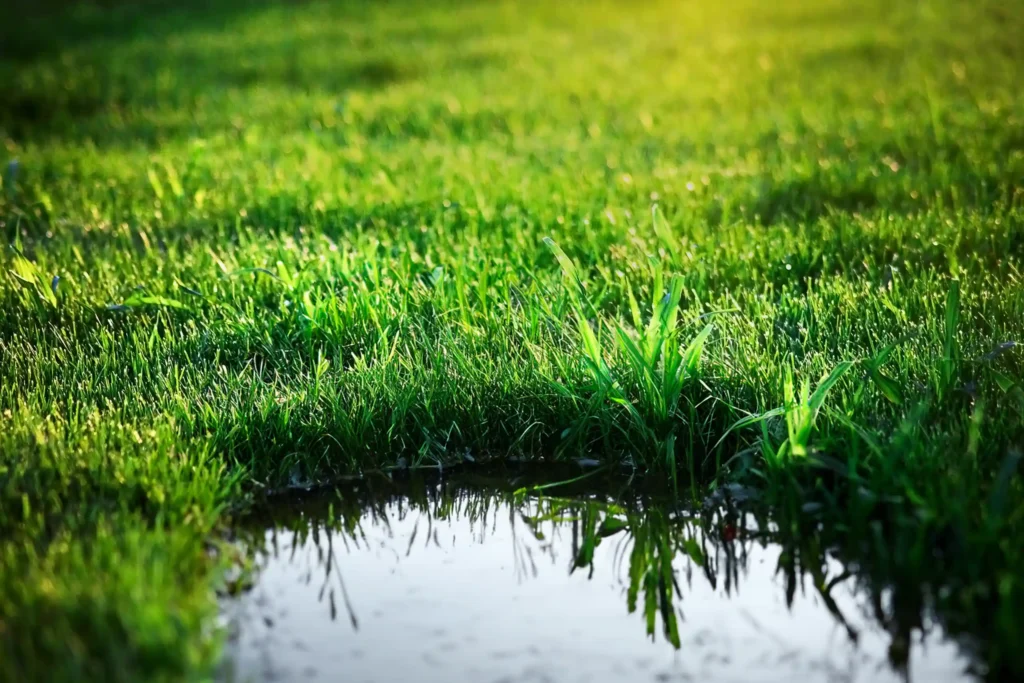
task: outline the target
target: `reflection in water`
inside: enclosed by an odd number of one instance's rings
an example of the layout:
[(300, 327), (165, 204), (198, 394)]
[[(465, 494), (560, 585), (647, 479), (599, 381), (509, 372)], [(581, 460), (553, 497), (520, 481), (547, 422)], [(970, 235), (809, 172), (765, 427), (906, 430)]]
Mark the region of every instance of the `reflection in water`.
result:
[(251, 534), (258, 570), (252, 588), (222, 604), (231, 631), (226, 678), (237, 680), (456, 681), (792, 681), (967, 680), (965, 658), (917, 611), (904, 618), (890, 590), (866, 591), (855, 574), (809, 539), (783, 546), (770, 522), (727, 508), (690, 514), (635, 500), (625, 503), (602, 497), (563, 498), (517, 495), (445, 483), (372, 493), (365, 487), (276, 510), (274, 518), (259, 520)]

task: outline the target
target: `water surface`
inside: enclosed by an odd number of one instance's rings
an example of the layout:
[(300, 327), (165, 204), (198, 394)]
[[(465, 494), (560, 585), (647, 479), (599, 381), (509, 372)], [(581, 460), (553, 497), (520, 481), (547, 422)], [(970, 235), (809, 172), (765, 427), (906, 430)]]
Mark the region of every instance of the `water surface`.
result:
[(883, 590), (866, 590), (853, 567), (828, 552), (779, 544), (770, 521), (728, 507), (692, 512), (605, 495), (559, 498), (536, 493), (517, 496), (488, 487), (436, 482), (355, 488), (276, 508), (255, 522), (242, 539), (252, 545), (257, 571), (250, 589), (222, 601), (230, 636), (225, 677), (231, 680), (274, 681), (310, 680), (459, 682), (513, 681), (959, 681), (970, 680), (966, 656), (926, 617), (899, 618)]

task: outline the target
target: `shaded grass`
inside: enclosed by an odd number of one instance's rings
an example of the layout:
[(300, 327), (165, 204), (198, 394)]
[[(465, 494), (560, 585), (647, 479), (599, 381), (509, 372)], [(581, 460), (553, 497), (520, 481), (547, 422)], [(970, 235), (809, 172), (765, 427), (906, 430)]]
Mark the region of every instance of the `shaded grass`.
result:
[[(936, 552), (949, 559), (964, 631), (979, 631), (992, 674), (1021, 671), (1013, 643), (1024, 559), (1012, 541), (1021, 522), (1019, 463), (1024, 375), (1015, 342), (1023, 339), (1024, 174), (1020, 18), (994, 4), (792, 3), (773, 7), (741, 1), (683, 12), (669, 5), (572, 7), (493, 5), (218, 4), (195, 16), (167, 9), (122, 9), (120, 16), (55, 9), (52, 32), (12, 43), (2, 62), (0, 229), (8, 246), (0, 255), (0, 484), (5, 542), (0, 569), (0, 629), (52, 622), (54, 630), (22, 627), (0, 671), (15, 679), (60, 658), (63, 677), (199, 676), (212, 662), (209, 583), (219, 568), (204, 546), (254, 492), (390, 467), (508, 458), (593, 458), (660, 475), (694, 498), (729, 481), (757, 482), (798, 525), (806, 502), (824, 506), (852, 543), (924, 538), (884, 570), (913, 575)], [(821, 404), (799, 394), (838, 367), (845, 369)], [(711, 323), (697, 356), (686, 348)]]

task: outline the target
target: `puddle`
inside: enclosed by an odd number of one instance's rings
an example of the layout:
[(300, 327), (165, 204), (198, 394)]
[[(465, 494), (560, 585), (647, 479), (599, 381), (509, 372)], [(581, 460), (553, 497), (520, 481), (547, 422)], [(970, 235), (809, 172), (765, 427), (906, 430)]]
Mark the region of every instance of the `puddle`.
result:
[(885, 591), (869, 596), (857, 576), (827, 552), (815, 558), (778, 544), (770, 522), (727, 509), (690, 514), (635, 500), (626, 504), (604, 497), (559, 498), (515, 495), (490, 488), (449, 483), (386, 485), (381, 492), (365, 486), (276, 508), (240, 535), (252, 547), (257, 570), (252, 588), (221, 602), (230, 635), (223, 678), (233, 681), (421, 681), (426, 682), (569, 681), (968, 681), (969, 661), (936, 624), (887, 616)]

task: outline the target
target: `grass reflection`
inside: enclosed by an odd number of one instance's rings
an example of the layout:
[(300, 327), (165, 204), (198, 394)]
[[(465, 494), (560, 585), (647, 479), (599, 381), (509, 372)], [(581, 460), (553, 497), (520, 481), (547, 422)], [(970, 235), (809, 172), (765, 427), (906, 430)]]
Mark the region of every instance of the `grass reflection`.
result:
[[(865, 541), (856, 553), (838, 543), (839, 536), (823, 524), (807, 524), (805, 515), (795, 523), (748, 502), (741, 505), (727, 497), (700, 508), (681, 507), (656, 494), (639, 493), (635, 487), (617, 491), (592, 480), (563, 488), (541, 489), (479, 479), (393, 481), (381, 479), (348, 484), (332, 493), (271, 506), (250, 522), (247, 540), (258, 548), (255, 574), (272, 559), (296, 562), (301, 548), (314, 548), (303, 574), (332, 619), (346, 618), (356, 630), (360, 624), (358, 610), (351, 597), (362, 589), (345, 583), (344, 568), (347, 554), (362, 551), (381, 553), (397, 567), (430, 547), (446, 553), (467, 542), (483, 545), (499, 534), (504, 542), (510, 538), (515, 577), (522, 583), (559, 567), (584, 582), (609, 569), (629, 611), (650, 638), (685, 650), (682, 634), (687, 615), (688, 599), (698, 581), (728, 598), (741, 591), (750, 571), (765, 571), (751, 566), (758, 550), (772, 546), (778, 549), (774, 583), (789, 609), (803, 595), (827, 611), (849, 640), (856, 644), (864, 627), (887, 634), (889, 663), (895, 671), (909, 677), (909, 660), (915, 641), (923, 639), (932, 624), (943, 622), (931, 596), (942, 587), (937, 581), (901, 581), (899, 576), (884, 574), (885, 560)], [(858, 614), (849, 614), (849, 600), (842, 608), (835, 595), (839, 589), (855, 593)], [(467, 528), (469, 537), (448, 537), (450, 521)]]

